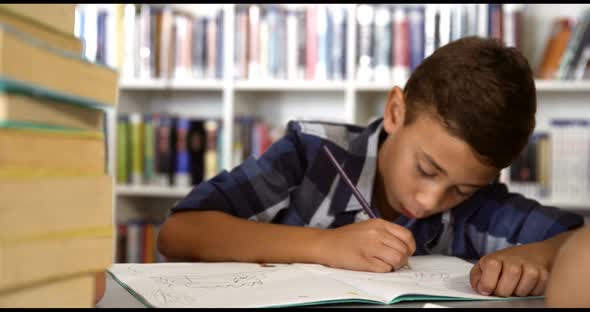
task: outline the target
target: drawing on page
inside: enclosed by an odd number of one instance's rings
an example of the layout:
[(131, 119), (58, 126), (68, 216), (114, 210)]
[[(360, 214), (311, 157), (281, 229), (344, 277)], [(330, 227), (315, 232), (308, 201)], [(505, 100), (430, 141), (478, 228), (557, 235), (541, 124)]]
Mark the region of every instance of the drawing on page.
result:
[(443, 272), (414, 272), (414, 277), (415, 279), (424, 281), (425, 280), (429, 280), (444, 281), (448, 280), (450, 276), (449, 272), (441, 271)]
[(149, 277), (156, 283), (170, 287), (179, 286), (189, 288), (226, 288), (230, 287), (234, 288), (264, 286), (264, 281), (267, 277), (266, 274), (275, 270), (266, 270), (264, 271), (259, 271), (241, 272), (225, 274), (203, 275), (168, 276), (155, 276)]
[(195, 302), (196, 302), (196, 299), (190, 296), (186, 295), (179, 294), (173, 291), (162, 289), (158, 289), (153, 292), (150, 295), (149, 301), (154, 301), (162, 305), (178, 305), (189, 306)]

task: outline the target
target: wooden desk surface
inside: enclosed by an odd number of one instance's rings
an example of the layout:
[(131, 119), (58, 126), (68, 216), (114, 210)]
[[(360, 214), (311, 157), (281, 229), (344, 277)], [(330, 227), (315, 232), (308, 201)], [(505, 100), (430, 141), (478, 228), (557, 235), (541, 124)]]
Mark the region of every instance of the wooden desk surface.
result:
[[(427, 302), (448, 307), (465, 308), (544, 308), (544, 299), (524, 299), (522, 300), (492, 301), (430, 301), (408, 302), (402, 302), (391, 305), (355, 304), (356, 303), (333, 304), (325, 304), (314, 307), (331, 308), (342, 308), (344, 307), (357, 308), (421, 308)], [(96, 306), (98, 308), (144, 308), (146, 307), (126, 290), (122, 287), (107, 273), (106, 288), (104, 296)]]

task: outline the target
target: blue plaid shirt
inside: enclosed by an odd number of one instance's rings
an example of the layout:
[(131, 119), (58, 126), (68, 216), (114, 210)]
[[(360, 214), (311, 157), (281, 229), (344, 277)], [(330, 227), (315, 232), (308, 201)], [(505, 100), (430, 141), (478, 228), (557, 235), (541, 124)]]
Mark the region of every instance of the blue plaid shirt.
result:
[[(194, 187), (189, 194), (172, 208), (171, 213), (189, 210), (218, 210), (242, 218), (262, 222), (324, 228), (333, 228), (365, 220), (369, 218), (321, 149), (322, 145), (327, 145), (367, 201), (371, 202), (373, 184), (377, 166), (377, 152), (382, 139), (382, 119), (378, 119), (365, 127), (332, 123), (293, 121), (288, 123), (285, 136), (275, 143), (258, 159), (251, 157), (229, 172), (223, 171), (213, 178)], [(416, 243), (416, 255), (431, 254), (440, 254), (456, 256), (465, 259), (478, 259), (486, 254), (512, 246), (544, 240), (562, 232), (582, 226), (584, 221), (581, 216), (552, 207), (544, 206), (519, 194), (509, 193), (505, 184), (495, 182), (479, 190), (468, 199), (450, 210), (421, 219), (411, 219), (401, 216), (394, 222), (413, 231)], [(379, 211), (374, 208), (375, 215), (379, 216)]]

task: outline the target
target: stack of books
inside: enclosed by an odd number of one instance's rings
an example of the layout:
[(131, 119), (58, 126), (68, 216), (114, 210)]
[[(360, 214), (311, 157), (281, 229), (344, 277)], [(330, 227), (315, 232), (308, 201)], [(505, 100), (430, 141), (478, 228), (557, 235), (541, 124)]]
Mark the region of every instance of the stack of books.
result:
[(110, 68), (89, 62), (82, 57), (82, 43), (74, 36), (75, 4), (0, 4), (0, 307), (93, 307), (95, 298), (95, 274), (105, 270), (113, 261), (113, 177), (107, 173), (107, 139), (106, 114), (116, 106), (118, 73)]

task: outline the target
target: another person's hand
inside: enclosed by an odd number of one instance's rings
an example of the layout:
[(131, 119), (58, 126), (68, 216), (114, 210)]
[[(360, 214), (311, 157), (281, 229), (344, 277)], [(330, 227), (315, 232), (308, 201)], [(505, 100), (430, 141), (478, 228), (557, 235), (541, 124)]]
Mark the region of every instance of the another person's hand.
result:
[(534, 260), (533, 255), (525, 255), (518, 251), (517, 247), (513, 247), (491, 253), (481, 258), (472, 268), (470, 274), (470, 283), (472, 288), (481, 295), (493, 295), (502, 297), (517, 296), (538, 296), (544, 293), (548, 276), (548, 270), (544, 264)]
[(407, 263), (408, 257), (415, 252), (415, 241), (411, 231), (401, 226), (379, 218), (356, 223), (333, 229), (326, 230), (318, 242), (317, 248), (318, 262), (330, 267), (360, 271), (381, 272), (390, 272), (398, 269)]
[(106, 285), (106, 272), (104, 271), (100, 271), (102, 272), (97, 272), (95, 275), (95, 297), (94, 304), (98, 303), (102, 298), (104, 296)]

